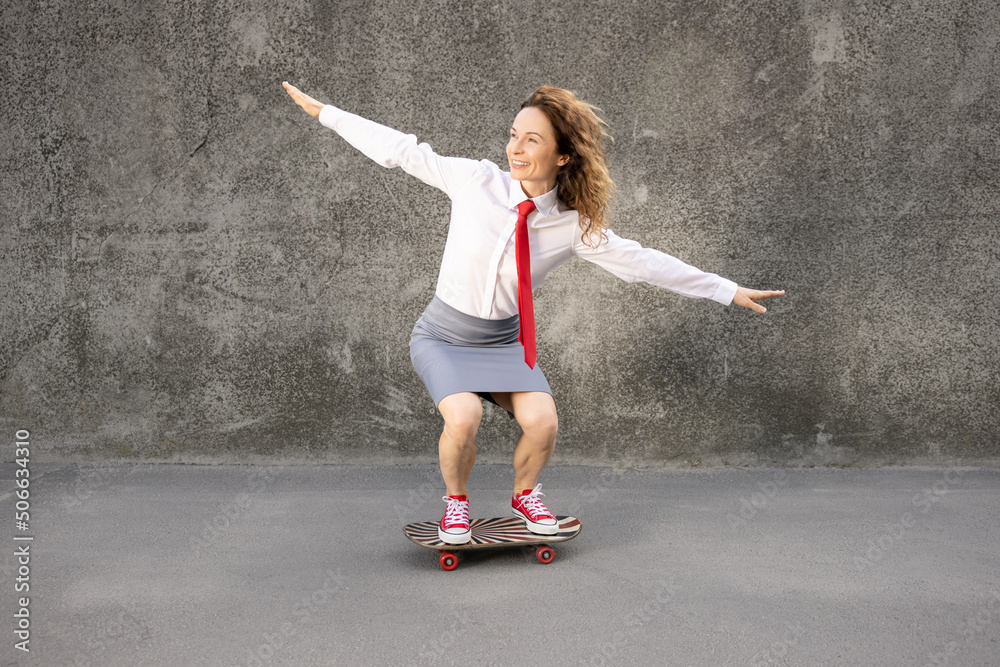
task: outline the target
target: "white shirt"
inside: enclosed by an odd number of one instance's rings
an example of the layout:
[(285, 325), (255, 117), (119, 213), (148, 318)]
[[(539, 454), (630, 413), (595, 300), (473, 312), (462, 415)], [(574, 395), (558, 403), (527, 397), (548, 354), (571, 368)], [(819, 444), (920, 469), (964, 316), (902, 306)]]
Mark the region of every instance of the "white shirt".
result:
[[(436, 289), (437, 296), (458, 311), (484, 319), (503, 319), (517, 314), (517, 279), (514, 236), (518, 204), (528, 198), (517, 181), (491, 161), (438, 156), (427, 143), (418, 144), (415, 136), (405, 134), (327, 104), (321, 111), (318, 121), (335, 131), (356, 148), (383, 167), (397, 167), (444, 192), (452, 199), (451, 220)], [(548, 273), (574, 256), (591, 261), (630, 283), (641, 281), (693, 298), (708, 298), (726, 305), (731, 303), (738, 287), (734, 282), (700, 270), (669, 255), (606, 231), (607, 240), (594, 249), (582, 242), (578, 213), (559, 202), (556, 188), (534, 199), (537, 210), (528, 216), (532, 288), (538, 287)]]

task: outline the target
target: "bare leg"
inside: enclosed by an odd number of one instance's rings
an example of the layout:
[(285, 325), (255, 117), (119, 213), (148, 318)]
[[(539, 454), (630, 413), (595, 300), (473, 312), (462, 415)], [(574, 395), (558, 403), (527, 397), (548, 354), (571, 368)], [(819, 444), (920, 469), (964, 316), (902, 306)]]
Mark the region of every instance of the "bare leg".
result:
[(482, 418), (483, 410), (480, 397), (476, 393), (464, 392), (447, 396), (441, 400), (438, 407), (445, 421), (445, 425), (439, 443), (439, 456), (441, 472), (445, 483), (448, 495), (468, 495), (467, 483), (476, 458), (475, 436)]
[(555, 405), (551, 395), (545, 392), (492, 393), (499, 405), (512, 412), (524, 432), (514, 451), (513, 463), (515, 472), (514, 493), (518, 493), (535, 487), (541, 472), (553, 454), (558, 427), (558, 420)]

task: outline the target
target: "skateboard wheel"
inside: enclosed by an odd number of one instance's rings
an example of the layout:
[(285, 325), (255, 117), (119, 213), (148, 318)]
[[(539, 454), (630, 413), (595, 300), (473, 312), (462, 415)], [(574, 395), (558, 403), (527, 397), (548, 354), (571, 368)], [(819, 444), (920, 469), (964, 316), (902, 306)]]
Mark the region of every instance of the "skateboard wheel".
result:
[(458, 558), (456, 554), (444, 550), (440, 555), (440, 564), (442, 569), (446, 571), (451, 571), (458, 567)]
[(553, 548), (547, 545), (543, 545), (536, 548), (536, 556), (539, 562), (543, 564), (549, 564), (555, 559), (555, 553)]

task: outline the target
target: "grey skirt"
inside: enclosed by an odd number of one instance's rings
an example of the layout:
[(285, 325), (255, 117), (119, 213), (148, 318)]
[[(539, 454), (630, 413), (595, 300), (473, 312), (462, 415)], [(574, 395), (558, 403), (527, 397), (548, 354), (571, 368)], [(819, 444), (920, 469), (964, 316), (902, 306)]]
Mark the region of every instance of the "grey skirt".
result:
[(551, 394), (549, 385), (536, 362), (534, 369), (528, 367), (524, 360), (524, 349), (518, 340), (519, 319), (517, 315), (501, 320), (482, 319), (464, 313), (450, 306), (435, 296), (416, 323), (410, 338), (410, 354), (413, 367), (427, 388), (436, 406), (448, 395), (461, 392), (473, 392), (495, 403), (490, 392), (542, 391)]

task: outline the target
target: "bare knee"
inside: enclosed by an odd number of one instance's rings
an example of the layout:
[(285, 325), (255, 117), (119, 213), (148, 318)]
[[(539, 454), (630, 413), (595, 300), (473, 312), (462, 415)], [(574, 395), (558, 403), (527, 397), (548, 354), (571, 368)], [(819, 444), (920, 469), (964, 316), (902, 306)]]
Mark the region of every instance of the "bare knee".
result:
[(538, 406), (538, 407), (522, 411), (516, 415), (517, 420), (523, 431), (534, 439), (554, 442), (558, 431), (558, 417), (554, 408), (547, 406)]
[(473, 440), (478, 429), (483, 415), (483, 409), (481, 401), (476, 394), (454, 394), (443, 398), (439, 405), (440, 410), (445, 422), (445, 432), (457, 441), (466, 441)]

